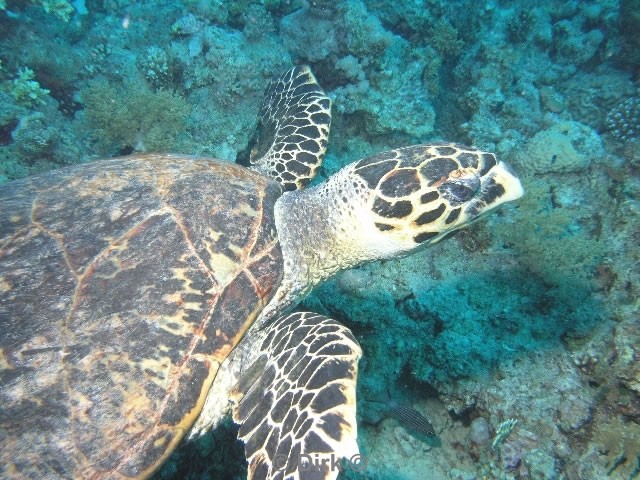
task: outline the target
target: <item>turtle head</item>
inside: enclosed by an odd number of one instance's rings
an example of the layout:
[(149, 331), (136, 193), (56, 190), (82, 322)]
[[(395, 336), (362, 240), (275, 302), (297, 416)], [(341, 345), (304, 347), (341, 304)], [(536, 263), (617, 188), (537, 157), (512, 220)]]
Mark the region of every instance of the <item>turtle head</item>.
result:
[(382, 153), (348, 165), (321, 184), (305, 190), (284, 193), (275, 205), (275, 218), (284, 260), (284, 277), (278, 291), (262, 314), (262, 319), (294, 305), (314, 286), (339, 271), (372, 261), (406, 255), (444, 238), (447, 234), (468, 224), (503, 203), (520, 197), (524, 193), (520, 182), (504, 163), (498, 162), (493, 154), (454, 144), (442, 143), (406, 147)]
[(364, 237), (363, 242), (370, 245), (372, 255), (378, 258), (386, 258), (409, 253), (416, 249), (439, 241), (449, 233), (467, 225), (501, 204), (522, 197), (523, 191), (520, 182), (505, 163), (497, 161), (494, 154), (455, 144), (443, 143), (405, 147), (376, 155), (359, 161), (346, 167), (341, 188), (351, 187), (363, 201), (359, 206), (360, 230)]

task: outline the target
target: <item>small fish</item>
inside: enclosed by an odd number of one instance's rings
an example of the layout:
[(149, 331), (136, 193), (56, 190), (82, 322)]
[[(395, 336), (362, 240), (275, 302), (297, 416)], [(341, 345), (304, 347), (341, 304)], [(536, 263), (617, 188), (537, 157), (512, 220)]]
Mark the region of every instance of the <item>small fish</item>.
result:
[(395, 418), (406, 428), (418, 434), (430, 437), (435, 437), (436, 435), (434, 428), (427, 418), (426, 418), (418, 411), (410, 406), (398, 403), (390, 399), (387, 405), (389, 414)]
[(386, 407), (382, 413), (384, 417), (392, 417), (398, 420), (404, 428), (418, 435), (429, 437), (437, 437), (433, 426), (427, 418), (414, 408), (408, 405), (400, 403), (392, 399), (388, 391), (387, 394), (388, 396), (386, 401), (374, 400), (367, 400), (370, 402), (381, 404)]

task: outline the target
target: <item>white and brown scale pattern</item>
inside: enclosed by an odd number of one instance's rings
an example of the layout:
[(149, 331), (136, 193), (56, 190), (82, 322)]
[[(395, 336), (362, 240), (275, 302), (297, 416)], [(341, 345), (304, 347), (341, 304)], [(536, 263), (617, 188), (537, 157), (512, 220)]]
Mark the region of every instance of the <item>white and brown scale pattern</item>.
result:
[(197, 416), (220, 363), (273, 295), (272, 288), (280, 283), (282, 262), (272, 217), (273, 205), (281, 193), (281, 186), (243, 168), (226, 163), (168, 155), (147, 155), (97, 162), (0, 186), (0, 478), (143, 478), (149, 475), (174, 447)]
[(354, 165), (353, 172), (363, 179), (369, 188), (377, 190), (370, 209), (379, 217), (375, 224), (378, 230), (392, 234), (396, 230), (405, 232), (409, 224), (415, 244), (439, 240), (444, 233), (448, 233), (458, 224), (462, 225), (467, 223), (506, 192), (504, 186), (490, 178), (482, 179), (496, 164), (495, 155), (471, 148), (449, 143), (410, 146), (390, 151), (361, 160)]
[(349, 458), (358, 453), (355, 399), (358, 361), (361, 356), (361, 349), (349, 330), (334, 320), (313, 313), (299, 312), (277, 319), (269, 328), (269, 333), (259, 348), (264, 355), (255, 363), (267, 362), (260, 367), (260, 376), (252, 382), (234, 411), (234, 420), (241, 424), (238, 436), (245, 441), (245, 452), (249, 465), (249, 478), (283, 480), (297, 480), (302, 478), (335, 479), (339, 472), (328, 468), (315, 472), (308, 466), (298, 464), (301, 454), (309, 455), (313, 459), (317, 453), (321, 458)]
[(299, 66), (288, 71), (278, 79), (271, 82), (265, 93), (259, 116), (259, 124), (250, 143), (249, 159), (240, 159), (239, 163), (250, 167), (254, 170), (276, 180), (286, 190), (294, 190), (302, 188), (313, 178), (322, 161), (327, 145), (331, 120), (331, 102), (320, 87), (308, 66)]

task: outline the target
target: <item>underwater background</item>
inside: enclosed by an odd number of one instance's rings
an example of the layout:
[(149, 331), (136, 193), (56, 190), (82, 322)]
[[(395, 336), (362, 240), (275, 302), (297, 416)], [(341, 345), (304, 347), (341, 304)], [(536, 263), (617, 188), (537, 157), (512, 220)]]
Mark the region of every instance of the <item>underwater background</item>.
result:
[[(240, 0), (127, 1), (123, 0), (0, 0), (0, 183), (71, 164), (141, 151), (175, 152), (211, 156), (231, 161), (246, 148), (267, 81), (295, 64), (308, 63), (333, 103), (333, 126), (320, 180), (352, 161), (389, 148), (440, 140), (460, 142), (495, 152), (520, 174), (526, 196), (441, 243), (405, 259), (376, 263), (344, 273), (316, 290), (301, 307), (334, 317), (351, 328), (363, 347), (358, 394), (360, 449), (366, 461), (360, 469), (346, 468), (341, 479), (640, 479), (640, 0), (542, 1)], [(230, 425), (178, 451), (154, 478), (244, 478), (242, 447)], [(429, 423), (437, 435), (424, 434)]]

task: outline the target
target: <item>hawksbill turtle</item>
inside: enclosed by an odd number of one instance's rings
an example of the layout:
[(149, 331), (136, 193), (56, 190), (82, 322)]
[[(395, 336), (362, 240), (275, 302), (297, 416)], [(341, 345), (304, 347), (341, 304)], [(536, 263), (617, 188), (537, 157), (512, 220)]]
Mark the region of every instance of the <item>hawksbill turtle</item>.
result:
[[(268, 86), (246, 166), (182, 155), (143, 154), (75, 166), (0, 185), (0, 478), (59, 478), (124, 479), (149, 477), (189, 432), (191, 437), (216, 425), (229, 409), (240, 428), (251, 479), (304, 478), (298, 460), (309, 454), (352, 458), (358, 452), (355, 393), (360, 347), (348, 329), (330, 318), (307, 312), (288, 313), (310, 289), (337, 272), (370, 261), (406, 255), (439, 240), (501, 204), (522, 196), (520, 181), (493, 154), (451, 143), (408, 146), (355, 161), (319, 185), (304, 189), (322, 162), (329, 134), (331, 104), (308, 67), (294, 67)], [(312, 478), (335, 478), (338, 472), (324, 465)]]

